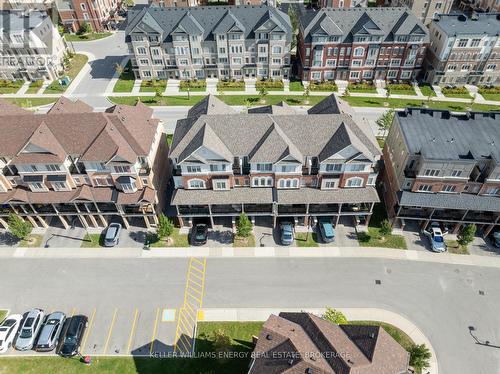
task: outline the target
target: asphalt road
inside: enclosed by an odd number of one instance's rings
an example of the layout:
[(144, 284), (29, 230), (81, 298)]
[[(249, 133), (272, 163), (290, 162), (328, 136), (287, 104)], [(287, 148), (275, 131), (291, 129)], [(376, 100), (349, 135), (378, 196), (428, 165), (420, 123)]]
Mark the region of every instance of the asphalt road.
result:
[[(205, 296), (203, 306), (208, 308), (267, 307), (303, 308), (310, 307), (374, 307), (394, 311), (413, 321), (431, 341), (437, 353), (441, 373), (488, 374), (500, 373), (500, 275), (497, 269), (377, 259), (249, 259), (211, 259), (207, 261)], [(0, 265), (1, 307), (20, 312), (36, 306), (52, 309), (98, 311), (93, 330), (98, 338), (96, 353), (102, 353), (105, 341), (109, 340), (107, 352), (112, 354), (117, 347), (122, 351), (130, 337), (134, 307), (144, 312), (144, 325), (136, 328), (136, 335), (145, 336), (132, 345), (138, 347), (146, 341), (154, 326), (154, 312), (159, 308), (180, 308), (186, 279), (187, 259), (121, 259), (105, 260), (3, 259)], [(168, 345), (173, 339), (174, 324), (160, 323), (156, 340)], [(110, 340), (106, 338), (115, 308), (119, 311)], [(468, 327), (475, 327), (473, 334), (481, 342), (490, 341), (489, 346), (477, 344)], [(91, 348), (92, 334), (87, 345)], [(374, 284), (377, 279), (382, 281), (380, 285)]]

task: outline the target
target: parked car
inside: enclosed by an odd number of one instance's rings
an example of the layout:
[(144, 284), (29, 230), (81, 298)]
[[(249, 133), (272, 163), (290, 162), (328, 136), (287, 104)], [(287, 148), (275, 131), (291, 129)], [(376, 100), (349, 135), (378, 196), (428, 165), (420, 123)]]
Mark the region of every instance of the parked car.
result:
[(318, 222), (318, 226), (320, 235), (323, 242), (326, 243), (330, 243), (334, 241), (335, 239), (335, 233), (331, 220), (325, 218), (321, 218)]
[(445, 243), (443, 234), (440, 228), (434, 227), (431, 226), (430, 231), (424, 231), (424, 232), (429, 239), (431, 245), (431, 249), (436, 252), (445, 252), (446, 250), (446, 245)]
[(46, 321), (42, 327), (35, 349), (37, 351), (52, 351), (56, 347), (60, 337), (64, 323), (66, 319), (66, 315), (61, 312), (54, 312), (47, 316)]
[(495, 247), (500, 248), (500, 231), (497, 231), (493, 233), (493, 239), (495, 240), (493, 240)]
[(294, 240), (293, 235), (293, 224), (290, 222), (286, 221), (281, 223), (280, 227), (281, 231), (280, 239), (282, 244), (285, 245), (292, 245)]
[(16, 335), (21, 325), (22, 320), (23, 316), (19, 314), (8, 315), (0, 325), (0, 353), (5, 353), (12, 345)]
[(111, 223), (106, 230), (106, 232), (104, 240), (104, 245), (107, 247), (113, 247), (119, 244), (119, 240), (122, 228), (122, 225), (118, 223)]
[(60, 338), (60, 342), (57, 351), (58, 354), (64, 357), (71, 357), (76, 355), (80, 350), (80, 345), (85, 331), (88, 325), (88, 318), (83, 315), (75, 315), (75, 316), (68, 318), (64, 324), (63, 331)]
[(33, 348), (35, 344), (36, 338), (38, 334), (43, 323), (44, 317), (45, 315), (43, 310), (35, 308), (28, 313), (20, 329), (20, 332), (15, 344), (15, 348), (22, 351), (29, 350)]
[(449, 234), (448, 233), (449, 231), (447, 227), (442, 223), (434, 221), (433, 220), (430, 224), (431, 227), (438, 228), (440, 229), (443, 235)]
[(208, 235), (208, 224), (204, 223), (197, 223), (193, 226), (192, 231), (192, 241), (194, 245), (202, 245), (207, 243)]

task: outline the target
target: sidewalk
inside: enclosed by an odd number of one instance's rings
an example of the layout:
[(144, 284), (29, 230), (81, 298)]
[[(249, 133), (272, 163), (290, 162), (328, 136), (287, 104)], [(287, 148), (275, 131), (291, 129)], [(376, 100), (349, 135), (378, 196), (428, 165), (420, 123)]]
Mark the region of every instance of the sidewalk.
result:
[[(349, 321), (374, 321), (388, 323), (402, 330), (417, 344), (425, 344), (430, 351), (432, 355), (430, 362), (430, 367), (425, 371), (431, 374), (438, 374), (438, 362), (436, 353), (430, 342), (420, 329), (409, 320), (403, 316), (393, 312), (381, 309), (373, 308), (336, 308), (334, 308), (342, 312)], [(203, 308), (198, 311), (198, 321), (214, 322), (223, 321), (265, 321), (272, 314), (278, 315), (281, 312), (296, 312), (303, 311), (318, 315), (324, 314), (326, 308), (297, 308), (293, 309), (287, 308), (243, 308), (233, 309)]]
[(149, 249), (124, 247), (104, 248), (45, 248), (5, 247), (0, 249), (0, 258), (117, 258), (184, 258), (195, 257), (218, 258), (339, 258), (374, 258), (394, 260), (403, 260), (472, 266), (500, 268), (500, 257), (496, 257), (472, 255), (461, 255), (445, 253), (435, 253), (412, 250), (403, 250), (386, 248), (354, 247), (315, 247), (311, 248), (299, 247), (264, 247), (244, 248), (222, 247), (150, 248)]

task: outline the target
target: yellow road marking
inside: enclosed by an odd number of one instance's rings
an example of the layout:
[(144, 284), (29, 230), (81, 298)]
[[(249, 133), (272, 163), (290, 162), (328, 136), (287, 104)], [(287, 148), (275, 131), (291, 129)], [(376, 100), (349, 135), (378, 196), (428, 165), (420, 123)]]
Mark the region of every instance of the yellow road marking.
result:
[(204, 312), (203, 310), (199, 310), (198, 312), (197, 319), (199, 321), (203, 321), (204, 319)]
[(204, 262), (203, 261), (196, 258), (192, 258), (193, 261), (198, 263), (203, 266), (205, 266)]
[(118, 309), (116, 308), (115, 308), (109, 331), (108, 334), (104, 348), (103, 354), (106, 354), (109, 343), (114, 326), (116, 319)]
[(201, 274), (203, 274), (203, 271), (198, 269), (198, 268), (195, 267), (191, 265), (190, 268), (190, 270), (195, 270)]
[(188, 332), (186, 333), (190, 332), (190, 327), (192, 327), (188, 325), (187, 321), (185, 322), (186, 321), (182, 318), (180, 318), (181, 322), (181, 323), (183, 326), (185, 330), (185, 332)]
[(81, 347), (83, 347), (83, 350), (85, 350), (87, 339), (90, 333), (90, 331), (93, 325), (94, 318), (96, 313), (96, 309), (94, 308), (90, 319), (89, 324), (84, 337)]
[(154, 341), (156, 337), (158, 322), (159, 315), (160, 311), (160, 308), (157, 308), (156, 316), (153, 331), (153, 333), (151, 341), (150, 350), (150, 354), (151, 354), (153, 349)]
[(136, 325), (138, 317), (138, 309), (136, 308), (133, 322), (132, 327), (132, 328), (129, 339), (127, 349), (127, 353), (129, 353), (131, 348), (133, 338)]
[(201, 288), (202, 287), (203, 287), (201, 283), (199, 283), (196, 281), (192, 279), (189, 279), (189, 282), (193, 283), (197, 286)]

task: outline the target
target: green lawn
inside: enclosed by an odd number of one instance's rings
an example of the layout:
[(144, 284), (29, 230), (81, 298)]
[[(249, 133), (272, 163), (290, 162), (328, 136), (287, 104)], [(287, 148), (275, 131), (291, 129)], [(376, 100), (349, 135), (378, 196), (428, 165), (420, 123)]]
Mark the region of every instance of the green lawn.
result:
[[(81, 70), (88, 60), (88, 57), (82, 54), (75, 54), (71, 60), (63, 75), (69, 77), (71, 81), (70, 84), (75, 78)], [(44, 94), (55, 94), (64, 93), (68, 86), (64, 86), (60, 85), (58, 80), (56, 79), (45, 89)]]
[(235, 236), (234, 235), (233, 243), (233, 247), (254, 247), (256, 246), (255, 242), (255, 238), (253, 234), (250, 235), (250, 236), (246, 238)]
[(289, 86), (289, 91), (304, 91), (304, 88), (301, 81), (290, 81)]
[(468, 93), (447, 93), (447, 94), (443, 92), (443, 93), (446, 97), (453, 98), (459, 98), (472, 99), (472, 96)]
[(113, 34), (110, 32), (105, 32), (103, 33), (91, 33), (83, 35), (72, 34), (66, 33), (64, 35), (64, 39), (67, 41), (75, 42), (86, 41), (90, 41), (102, 39), (110, 36)]
[(21, 107), (25, 108), (29, 108), (33, 107), (42, 106), (54, 103), (58, 99), (56, 98), (32, 98), (28, 99), (20, 98), (8, 98), (7, 100), (12, 103)]
[(220, 91), (244, 91), (245, 89), (245, 85), (244, 81), (229, 82), (219, 81), (217, 84), (217, 90)]
[(202, 100), (205, 97), (200, 95), (199, 96), (191, 95), (190, 99), (186, 96), (164, 96), (160, 98), (157, 98), (153, 96), (139, 96), (117, 97), (108, 97), (108, 99), (117, 104), (131, 105), (135, 105), (138, 99), (140, 98), (141, 102), (147, 105), (154, 106), (191, 106)]
[(148, 237), (149, 246), (152, 247), (189, 247), (189, 240), (187, 234), (179, 234), (179, 228), (174, 228), (174, 231), (168, 242), (164, 240), (160, 240), (156, 234), (149, 234)]
[(419, 86), (420, 90), (424, 96), (429, 97), (429, 96), (434, 97), (436, 96), (436, 94), (431, 85), (427, 84), (420, 84)]
[(480, 95), (482, 95), (486, 100), (496, 101), (500, 101), (500, 94), (496, 94), (484, 93)]
[(385, 145), (385, 138), (380, 136), (377, 136), (376, 139), (378, 144), (381, 149), (383, 149)]
[(17, 93), (22, 86), (23, 86), (24, 82), (23, 80), (12, 81), (4, 80), (0, 80), (0, 94), (13, 94)]
[[(403, 99), (394, 99), (362, 97), (356, 97), (350, 96), (341, 98), (348, 102), (350, 106), (359, 107), (384, 107), (384, 102), (388, 102), (390, 108), (421, 107), (427, 104), (427, 100)], [(469, 103), (438, 101), (432, 101), (428, 104), (430, 108), (439, 109), (443, 109), (453, 111), (465, 111), (470, 105)], [(495, 105), (473, 104), (472, 109), (478, 111), (496, 111), (500, 110), (500, 105)]]
[(140, 91), (141, 92), (155, 92), (159, 90), (164, 93), (167, 84), (167, 80), (165, 79), (163, 80), (152, 80), (148, 81), (144, 80), (141, 82)]
[(445, 241), (447, 248), (448, 253), (457, 254), (462, 254), (466, 255), (470, 254), (467, 247), (465, 247), (461, 245), (455, 240), (445, 240)]
[(132, 70), (131, 61), (129, 60), (125, 66), (123, 71), (120, 75), (119, 79), (118, 80), (113, 88), (113, 92), (131, 92), (133, 88), (135, 80), (135, 78), (134, 74)]
[(83, 248), (94, 248), (103, 247), (104, 245), (103, 246), (104, 235), (102, 234), (86, 234), (83, 239), (81, 246)]
[(310, 233), (312, 232), (307, 233), (299, 232), (300, 233), (295, 233), (295, 241), (298, 247), (318, 247), (317, 237), (316, 233)]
[(374, 206), (373, 212), (368, 229), (368, 232), (358, 232), (357, 235), (361, 247), (381, 247), (388, 248), (407, 249), (405, 240), (403, 236), (391, 234), (384, 237), (380, 234), (380, 225), (383, 220), (387, 218), (387, 215), (383, 203), (379, 203)]
[(441, 90), (443, 94), (447, 97), (454, 98), (464, 98), (471, 99), (472, 97), (465, 87), (449, 88), (443, 87)]
[(38, 81), (31, 82), (27, 91), (26, 90), (26, 94), (36, 94), (42, 86), (43, 84), (43, 80), (36, 80)]
[(22, 240), (19, 242), (19, 246), (22, 247), (40, 247), (42, 244), (43, 239), (43, 235), (35, 234), (30, 234), (27, 239)]

